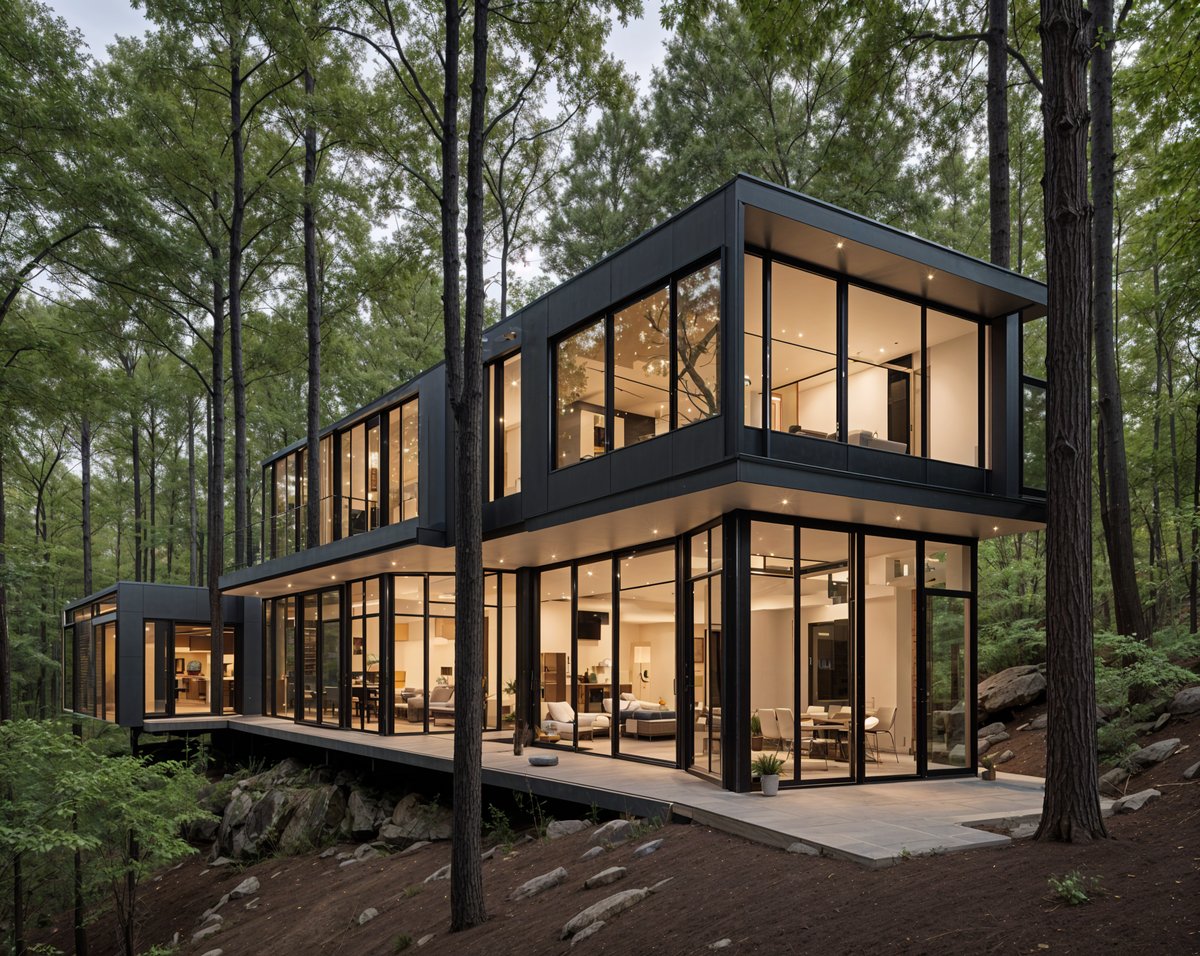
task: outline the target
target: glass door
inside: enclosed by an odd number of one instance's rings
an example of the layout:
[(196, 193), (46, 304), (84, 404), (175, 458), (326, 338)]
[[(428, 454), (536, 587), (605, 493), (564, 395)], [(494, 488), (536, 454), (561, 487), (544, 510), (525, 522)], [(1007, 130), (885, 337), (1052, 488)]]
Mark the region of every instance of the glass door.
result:
[(686, 663), (682, 673), (686, 676), (681, 707), (687, 715), (691, 732), (685, 740), (685, 766), (693, 772), (720, 780), (723, 772), (722, 747), (722, 720), (725, 679), (724, 668), (724, 634), (722, 608), (722, 529), (720, 525), (692, 535), (688, 550), (688, 587), (685, 600), (685, 635)]
[(924, 546), (924, 609), (925, 759), (927, 771), (959, 770), (973, 765), (972, 743), (975, 739), (968, 695), (972, 622), (971, 600), (973, 588), (970, 548), (961, 545), (926, 542)]

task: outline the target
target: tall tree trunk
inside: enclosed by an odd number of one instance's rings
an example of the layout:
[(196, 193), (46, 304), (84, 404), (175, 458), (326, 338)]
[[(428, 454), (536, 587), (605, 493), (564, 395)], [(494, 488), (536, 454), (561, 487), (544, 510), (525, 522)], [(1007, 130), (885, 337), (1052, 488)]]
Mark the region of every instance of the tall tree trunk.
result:
[(92, 436), (89, 416), (85, 413), (82, 417), (80, 435), (81, 481), (81, 509), (83, 577), (83, 592), (85, 596), (92, 593), (93, 587), (92, 523), (91, 518), (91, 480)]
[(156, 414), (152, 406), (148, 436), (150, 454), (149, 461), (149, 503), (147, 537), (147, 572), (145, 579), (152, 583), (156, 581), (157, 531), (157, 469), (158, 465), (157, 428)]
[[(73, 853), (73, 869), (72, 890), (74, 914), (73, 929), (75, 956), (88, 956), (88, 939), (86, 927), (86, 911), (84, 895), (84, 882), (82, 852), (78, 847)], [(72, 721), (72, 731), (80, 746), (82, 746), (83, 728), (80, 720), (76, 719)], [(72, 830), (77, 833), (78, 825), (78, 812), (72, 814)], [(86, 593), (90, 593), (89, 589), (85, 588)]]
[[(1190, 633), (1197, 634), (1200, 615), (1198, 604), (1198, 590), (1200, 590), (1200, 396), (1195, 404), (1195, 422), (1192, 503), (1191, 562), (1189, 588), (1190, 620)], [(1197, 360), (1193, 375), (1193, 388), (1200, 389), (1200, 360)]]
[(1174, 377), (1174, 336), (1170, 335), (1165, 349), (1169, 459), (1171, 470), (1172, 488), (1173, 522), (1177, 559), (1181, 570), (1186, 563), (1181, 524), (1183, 510), (1180, 471), (1180, 462), (1178, 453)]
[(230, 55), (230, 109), (231, 147), (233, 166), (233, 190), (229, 240), (229, 285), (228, 292), (230, 328), (231, 380), (233, 395), (235, 444), (234, 453), (234, 485), (235, 489), (234, 514), (234, 566), (248, 566), (253, 563), (248, 529), (249, 513), (249, 494), (247, 464), (246, 405), (243, 361), (241, 287), (242, 283), (243, 231), (245, 210), (243, 117), (241, 100), (243, 81), (241, 73), (243, 33), (233, 38)]
[(442, 215), (444, 314), (448, 384), (455, 427), (455, 513), (456, 629), (461, 638), (455, 642), (456, 680), (465, 693), (463, 719), (455, 722), (453, 792), (454, 826), (451, 865), (451, 930), (456, 931), (480, 925), (486, 918), (480, 858), (481, 806), (482, 665), (483, 625), (481, 503), (482, 445), (482, 233), (484, 113), (487, 75), (488, 7), (486, 0), (476, 0), (474, 14), (472, 79), (468, 134), (466, 247), (467, 252), (466, 323), (460, 328), (458, 289), (459, 247), (458, 241), (459, 193), (457, 112), (459, 100), (458, 70), (460, 27), (459, 0), (447, 0), (442, 155)]
[(1115, 156), (1113, 136), (1112, 68), (1113, 0), (1093, 0), (1091, 6), (1096, 35), (1091, 64), (1090, 98), (1092, 115), (1091, 136), (1092, 191), (1095, 208), (1092, 229), (1093, 287), (1093, 320), (1097, 390), (1098, 422), (1097, 426), (1100, 509), (1111, 576), (1116, 626), (1120, 633), (1145, 639), (1149, 637), (1136, 580), (1122, 401), (1117, 368), (1113, 295), (1114, 179)]
[(987, 37), (988, 69), (986, 93), (989, 166), (990, 262), (1007, 268), (1010, 264), (1010, 185), (1009, 130), (1007, 94), (1007, 28), (1008, 0), (988, 0), (988, 20)]
[(134, 505), (134, 580), (139, 582), (143, 580), (143, 555), (144, 547), (143, 506), (141, 483), (141, 471), (140, 430), (138, 416), (135, 412), (132, 416), (131, 434), (132, 470)]
[(199, 582), (199, 561), (198, 540), (199, 530), (196, 475), (195, 422), (195, 403), (189, 398), (188, 405), (188, 431), (187, 436), (189, 519), (189, 584), (196, 587)]
[(1095, 725), (1096, 721), (1092, 619), (1090, 395), (1090, 210), (1087, 187), (1088, 100), (1086, 75), (1091, 36), (1086, 10), (1075, 0), (1041, 0), (1041, 33), (1044, 66), (1043, 123), (1045, 145), (1044, 204), (1049, 321), (1048, 325), (1047, 478), (1047, 686), (1048, 718), (1045, 799), (1037, 837), (1072, 842), (1106, 836), (1098, 795)]
[[(215, 246), (209, 249), (213, 267), (212, 278), (213, 312), (211, 389), (211, 427), (208, 453), (207, 530), (208, 555), (206, 580), (209, 596), (211, 639), (214, 643), (223, 640), (223, 620), (219, 580), (223, 567), (223, 546), (225, 530), (225, 508), (224, 485), (225, 457), (224, 370), (223, 366), (224, 336), (224, 294), (221, 286), (220, 251)], [(215, 211), (218, 207), (218, 198), (214, 192), (212, 204)]]
[(6, 434), (0, 425), (0, 722), (10, 721), (13, 715), (11, 657), (7, 611), (6, 570), (6, 500), (4, 463)]
[[(308, 358), (307, 419), (307, 496), (305, 522), (305, 547), (315, 547), (320, 541), (320, 515), (321, 497), (327, 491), (321, 488), (319, 443), (321, 371), (320, 339), (321, 307), (314, 195), (317, 160), (317, 135), (314, 117), (314, 99), (316, 79), (310, 65), (306, 64), (304, 74), (307, 114), (304, 136), (305, 148), (303, 222)], [(389, 436), (389, 455), (399, 454), (398, 436)]]

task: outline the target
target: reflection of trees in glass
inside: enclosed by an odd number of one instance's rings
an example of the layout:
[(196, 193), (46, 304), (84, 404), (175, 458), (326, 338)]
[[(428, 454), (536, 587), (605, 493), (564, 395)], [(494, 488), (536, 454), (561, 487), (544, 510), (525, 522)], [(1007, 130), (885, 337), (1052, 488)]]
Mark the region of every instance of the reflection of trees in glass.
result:
[(677, 329), (678, 383), (679, 392), (678, 413), (680, 425), (710, 418), (720, 413), (719, 371), (720, 331), (720, 262), (715, 262), (678, 281), (677, 291), (678, 325)]
[[(636, 384), (666, 393), (669, 388), (670, 362), (669, 348), (670, 332), (670, 304), (669, 289), (664, 287), (614, 315), (614, 340), (624, 360), (628, 360), (632, 369), (634, 359), (642, 361), (642, 370), (631, 379)], [(621, 382), (615, 382), (616, 391), (633, 391), (622, 388)], [(645, 398), (638, 392), (634, 391), (635, 398)], [(614, 368), (614, 380), (619, 374), (619, 369)], [(620, 361), (614, 361), (614, 365), (620, 366)]]
[(932, 722), (940, 715), (945, 724), (940, 728), (934, 726), (935, 733), (940, 730), (947, 748), (947, 759), (955, 763), (964, 762), (965, 755), (954, 756), (954, 747), (965, 743), (967, 715), (965, 711), (966, 651), (965, 623), (968, 615), (967, 601), (963, 598), (944, 596), (929, 596), (927, 607), (928, 715)]
[(605, 359), (605, 329), (603, 321), (598, 321), (560, 342), (557, 351), (557, 401), (560, 414), (565, 414), (569, 406), (580, 399), (586, 392), (589, 367), (603, 371)]
[(1045, 436), (1046, 390), (1039, 386), (1026, 383), (1023, 388), (1023, 459), (1022, 482), (1025, 487), (1043, 490), (1046, 486), (1045, 461)]

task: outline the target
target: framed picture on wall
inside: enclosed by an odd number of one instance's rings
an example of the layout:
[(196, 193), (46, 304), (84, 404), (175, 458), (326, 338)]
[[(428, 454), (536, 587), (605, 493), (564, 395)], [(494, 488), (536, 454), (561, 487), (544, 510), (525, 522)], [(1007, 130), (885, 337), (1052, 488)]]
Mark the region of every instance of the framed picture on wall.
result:
[(705, 638), (694, 638), (694, 652), (693, 663), (704, 663), (705, 653)]
[(185, 667), (185, 659), (181, 657), (175, 659), (175, 673), (180, 674), (184, 673)]

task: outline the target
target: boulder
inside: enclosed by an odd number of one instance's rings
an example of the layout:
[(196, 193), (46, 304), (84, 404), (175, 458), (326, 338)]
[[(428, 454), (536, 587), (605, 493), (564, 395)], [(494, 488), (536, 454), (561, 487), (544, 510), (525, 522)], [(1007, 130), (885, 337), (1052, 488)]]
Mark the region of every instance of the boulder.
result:
[(245, 842), (242, 848), (242, 855), (249, 856), (268, 851), (276, 846), (291, 814), (295, 792), (276, 788), (270, 790), (255, 803), (245, 820), (244, 829)]
[(247, 793), (243, 792), (234, 797), (226, 807), (217, 834), (217, 843), (222, 855), (233, 855), (233, 848), (234, 836), (242, 827), (251, 809), (254, 805), (254, 799)]
[(1042, 714), (1033, 718), (1026, 726), (1027, 730), (1032, 731), (1045, 730), (1047, 727), (1047, 714)]
[(185, 828), (185, 838), (194, 845), (210, 845), (216, 837), (221, 820), (216, 816), (206, 816), (189, 822)]
[(990, 735), (983, 739), (990, 746), (1010, 739), (1010, 735), (1005, 731), (1001, 731)]
[(554, 820), (549, 823), (546, 832), (547, 837), (552, 840), (582, 831), (591, 827), (592, 825), (589, 821), (583, 820), (566, 820), (562, 821)]
[(819, 856), (821, 851), (819, 847), (800, 841), (796, 841), (788, 846), (787, 852), (804, 855), (815, 856)]
[(592, 846), (582, 854), (580, 858), (583, 861), (591, 860), (601, 855), (605, 852), (603, 846)]
[(426, 883), (449, 879), (450, 875), (451, 865), (447, 864), (437, 870), (423, 881)]
[(566, 879), (568, 874), (566, 869), (561, 866), (550, 872), (535, 877), (525, 882), (510, 895), (509, 899), (515, 901), (532, 897), (562, 884)]
[(417, 795), (410, 794), (397, 803), (391, 816), (391, 825), (385, 837), (381, 830), (381, 837), (394, 844), (401, 843), (414, 843), (450, 839), (453, 819), (451, 809), (431, 803), (422, 803)]
[(988, 724), (980, 728), (977, 732), (977, 737), (981, 739), (986, 738), (993, 734), (1004, 732), (1006, 728), (1004, 723), (997, 721)]
[(1126, 813), (1138, 811), (1147, 803), (1162, 796), (1159, 790), (1153, 789), (1147, 789), (1122, 798), (1113, 804), (1113, 813)]
[(1117, 767), (1102, 775), (1099, 779), (1099, 787), (1102, 794), (1108, 796), (1118, 796), (1122, 794), (1124, 785), (1130, 776), (1129, 771), (1122, 767)]
[(193, 933), (191, 939), (193, 943), (206, 939), (220, 932), (222, 928), (222, 924), (218, 922), (214, 922), (205, 926)]
[(419, 841), (409, 846), (398, 855), (403, 856), (407, 856), (415, 853), (427, 846), (431, 845), (429, 841)]
[(561, 931), (560, 938), (564, 940), (582, 932), (594, 923), (604, 921), (642, 901), (650, 895), (650, 889), (644, 888), (625, 890), (606, 898), (579, 912), (566, 923)]
[(614, 845), (622, 843), (632, 838), (633, 834), (633, 827), (630, 821), (621, 819), (610, 821), (595, 829), (589, 838), (589, 843), (596, 845), (610, 844)]
[(229, 894), (230, 899), (240, 899), (258, 892), (260, 888), (260, 882), (258, 878), (254, 876), (250, 876), (245, 879), (234, 888)]
[(1195, 779), (1200, 772), (1200, 762), (1197, 762), (1183, 771), (1183, 778), (1187, 780)]
[(572, 949), (577, 944), (598, 932), (606, 924), (604, 920), (598, 920), (574, 935), (571, 944)]
[(709, 944), (708, 947), (711, 950), (717, 950), (727, 948), (733, 944), (731, 938), (726, 937)]
[(981, 682), (977, 688), (977, 698), (978, 708), (981, 713), (990, 715), (1009, 711), (1037, 702), (1045, 693), (1046, 679), (1037, 665), (1019, 665), (1000, 672)]
[(302, 777), (306, 778), (309, 770), (308, 766), (296, 759), (290, 757), (285, 759), (278, 764), (256, 775), (244, 779), (239, 782), (239, 786), (244, 789), (266, 790), (288, 782), (295, 782)]
[(379, 915), (379, 911), (373, 907), (368, 907), (358, 916), (357, 921), (358, 925), (360, 926), (364, 925)]
[(1170, 738), (1149, 745), (1128, 756), (1127, 762), (1136, 772), (1144, 770), (1169, 758), (1179, 749), (1181, 742), (1179, 738)]
[(623, 878), (627, 875), (627, 868), (618, 866), (607, 868), (587, 879), (584, 884), (584, 888), (588, 889), (611, 884)]
[(1182, 716), (1200, 713), (1200, 685), (1181, 689), (1171, 700), (1167, 708), (1170, 713), (1176, 716)]
[(641, 858), (652, 854), (661, 847), (663, 840), (659, 838), (643, 844), (634, 850), (633, 855), (634, 858)]
[(353, 789), (347, 802), (347, 813), (350, 823), (350, 830), (353, 837), (357, 839), (364, 839), (372, 836), (376, 833), (375, 818), (377, 804), (358, 789)]
[(318, 845), (335, 831), (345, 812), (345, 801), (340, 790), (331, 784), (308, 789), (302, 792), (296, 802), (294, 810), (279, 840), (279, 850), (286, 854), (295, 854)]
[(1015, 753), (1011, 750), (1005, 750), (1004, 752), (992, 758), (993, 764), (1000, 764), (1008, 762), (1015, 758)]
[(977, 741), (977, 752), (978, 756), (983, 756), (989, 751), (991, 744), (985, 739), (981, 739)]
[(361, 862), (367, 860), (376, 858), (381, 855), (378, 849), (374, 846), (368, 843), (364, 843), (357, 848), (354, 852), (353, 859)]

